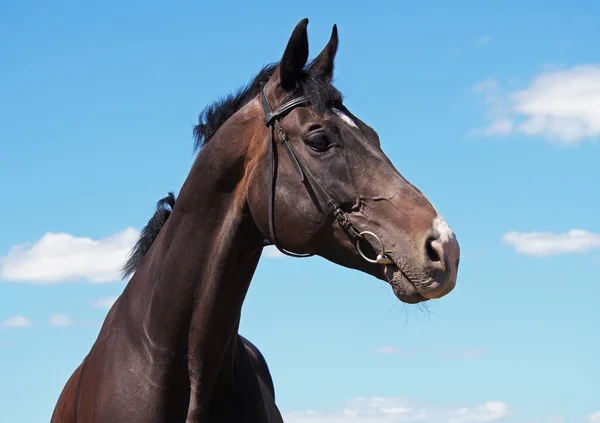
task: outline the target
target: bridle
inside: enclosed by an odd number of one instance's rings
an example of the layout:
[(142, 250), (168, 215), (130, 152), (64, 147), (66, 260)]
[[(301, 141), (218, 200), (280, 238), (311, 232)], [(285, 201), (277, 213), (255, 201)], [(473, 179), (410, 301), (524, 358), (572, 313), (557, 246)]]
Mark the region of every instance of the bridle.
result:
[[(274, 202), (276, 182), (275, 163), (277, 152), (274, 134), (276, 132), (280, 142), (287, 153), (301, 183), (318, 193), (326, 203), (328, 209), (340, 226), (351, 239), (362, 258), (371, 264), (393, 264), (394, 262), (385, 254), (384, 245), (377, 235), (369, 231), (359, 231), (334, 199), (320, 186), (294, 150), (287, 135), (280, 126), (280, 119), (288, 112), (296, 107), (310, 104), (308, 97), (302, 96), (297, 97), (284, 103), (274, 110), (270, 108), (264, 86), (261, 93), (261, 102), (265, 116), (264, 121), (269, 130), (268, 146), (269, 150), (269, 174), (271, 181), (268, 210), (269, 218), (269, 229), (272, 242), (281, 253), (293, 257), (311, 257), (315, 253), (301, 254), (287, 251), (279, 245), (275, 234), (274, 213)], [(372, 259), (366, 256), (360, 246), (360, 242), (365, 240), (365, 235), (370, 235), (378, 241), (380, 249), (376, 259)]]

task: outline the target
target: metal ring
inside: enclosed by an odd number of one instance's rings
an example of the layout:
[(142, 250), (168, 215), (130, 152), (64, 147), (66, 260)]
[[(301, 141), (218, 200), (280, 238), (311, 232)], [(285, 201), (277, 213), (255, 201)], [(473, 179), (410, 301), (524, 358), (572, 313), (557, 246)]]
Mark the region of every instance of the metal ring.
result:
[(366, 234), (373, 236), (378, 242), (380, 246), (380, 253), (378, 254), (376, 259), (371, 259), (367, 257), (361, 249), (360, 244), (360, 238), (357, 242), (356, 245), (357, 250), (363, 259), (368, 262), (374, 264), (393, 264), (394, 262), (389, 258), (385, 254), (384, 245), (377, 235), (372, 232), (368, 231), (364, 231), (359, 233), (361, 240), (364, 236)]

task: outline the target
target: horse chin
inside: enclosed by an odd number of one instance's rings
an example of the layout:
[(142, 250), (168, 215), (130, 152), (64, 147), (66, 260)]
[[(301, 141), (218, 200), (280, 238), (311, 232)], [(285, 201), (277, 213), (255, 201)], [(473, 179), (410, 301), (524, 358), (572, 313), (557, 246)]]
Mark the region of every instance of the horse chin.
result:
[(384, 271), (386, 280), (390, 285), (396, 297), (401, 301), (405, 303), (412, 304), (428, 301), (429, 299), (420, 294), (416, 287), (397, 265), (390, 264), (392, 265), (385, 265)]

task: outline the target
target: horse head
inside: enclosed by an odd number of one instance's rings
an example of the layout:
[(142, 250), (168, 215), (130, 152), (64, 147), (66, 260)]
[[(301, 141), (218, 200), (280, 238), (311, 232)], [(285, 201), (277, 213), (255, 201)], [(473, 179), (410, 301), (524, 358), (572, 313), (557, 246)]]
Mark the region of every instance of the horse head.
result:
[[(302, 19), (294, 29), (281, 59), (257, 96), (239, 111), (237, 122), (255, 125), (250, 148), (256, 153), (249, 170), (246, 197), (253, 220), (267, 241), (288, 255), (299, 256), (317, 255), (343, 266), (362, 271), (389, 282), (397, 298), (406, 303), (415, 303), (441, 297), (452, 291), (456, 284), (460, 250), (455, 234), (423, 193), (401, 175), (382, 149), (377, 132), (345, 107), (341, 93), (332, 84), (335, 58), (338, 47), (338, 33), (335, 25), (328, 43), (316, 58), (307, 65), (309, 51), (307, 33), (308, 19)], [(259, 120), (250, 119), (259, 115)]]

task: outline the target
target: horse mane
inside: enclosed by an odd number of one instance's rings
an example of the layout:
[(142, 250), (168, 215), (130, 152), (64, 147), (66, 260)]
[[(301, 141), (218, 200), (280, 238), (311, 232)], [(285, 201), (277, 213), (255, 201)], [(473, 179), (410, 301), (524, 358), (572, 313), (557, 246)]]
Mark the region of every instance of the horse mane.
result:
[[(216, 101), (204, 108), (199, 117), (199, 122), (194, 128), (193, 132), (195, 140), (194, 150), (198, 150), (211, 139), (222, 125), (239, 110), (260, 93), (263, 87), (270, 79), (278, 65), (277, 62), (263, 67), (259, 72), (247, 85), (240, 88), (227, 96)], [(122, 269), (123, 278), (134, 273), (141, 264), (145, 256), (172, 212), (176, 199), (173, 193), (169, 192), (167, 196), (158, 201), (155, 212), (141, 232), (138, 240), (132, 249), (128, 259)], [(333, 104), (343, 101), (343, 96), (331, 83), (311, 73), (305, 67), (296, 86), (290, 93), (290, 97), (305, 96), (310, 98), (311, 104), (318, 111), (322, 111)]]
[[(227, 96), (216, 101), (204, 108), (199, 117), (199, 121), (193, 131), (195, 139), (194, 150), (198, 150), (212, 138), (220, 127), (233, 115), (259, 94), (264, 86), (272, 76), (279, 63), (277, 62), (265, 66), (260, 71), (247, 85), (240, 88)], [(335, 103), (342, 102), (343, 96), (331, 83), (309, 72), (307, 66), (302, 73), (296, 86), (289, 94), (290, 97), (305, 96), (310, 98), (312, 106), (321, 111)]]
[(141, 264), (145, 256), (169, 217), (175, 204), (176, 200), (173, 192), (169, 192), (167, 196), (159, 200), (156, 206), (156, 211), (147, 224), (142, 230), (139, 238), (135, 245), (131, 251), (128, 260), (122, 268), (122, 277), (124, 278), (134, 273)]

